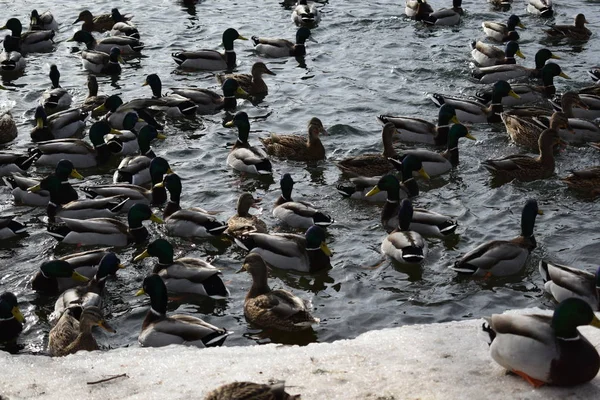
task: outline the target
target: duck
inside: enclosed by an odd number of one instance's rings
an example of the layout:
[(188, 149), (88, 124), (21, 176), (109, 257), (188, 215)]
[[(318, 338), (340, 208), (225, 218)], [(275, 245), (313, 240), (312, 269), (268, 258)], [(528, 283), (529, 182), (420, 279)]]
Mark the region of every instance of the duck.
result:
[[(167, 200), (166, 188), (155, 185), (150, 189), (138, 185), (119, 183), (117, 184), (93, 185), (80, 187), (80, 190), (85, 193), (88, 198), (103, 198), (115, 196), (130, 199), (122, 208), (122, 210), (129, 210), (134, 204), (139, 203), (158, 206), (164, 204)], [(155, 180), (159, 176), (162, 171), (155, 172)]]
[(23, 329), (23, 323), (26, 321), (18, 306), (18, 301), (16, 296), (11, 292), (5, 292), (0, 295), (0, 342), (15, 342)]
[(180, 198), (182, 189), (181, 178), (176, 174), (171, 173), (165, 176), (162, 182), (153, 186), (158, 187), (163, 187), (169, 192), (170, 198), (163, 212), (163, 217), (166, 224), (167, 232), (170, 236), (183, 237), (198, 237), (203, 238), (220, 237), (227, 230), (227, 225), (219, 221), (205, 210), (193, 207), (188, 209), (182, 209), (180, 205)]
[(96, 51), (108, 54), (112, 51), (113, 48), (117, 48), (120, 50), (120, 54), (126, 56), (135, 55), (139, 55), (146, 45), (137, 38), (130, 36), (111, 36), (103, 38), (97, 41), (90, 32), (81, 30), (74, 33), (72, 38), (66, 41), (73, 42), (84, 43), (88, 51)]
[(484, 67), (505, 64), (516, 64), (515, 55), (524, 59), (526, 58), (520, 50), (519, 45), (516, 41), (509, 41), (506, 45), (505, 51), (503, 51), (494, 46), (478, 41), (470, 43), (473, 49), (471, 53), (473, 58), (479, 66)]
[(58, 31), (59, 27), (58, 23), (55, 19), (53, 15), (50, 11), (46, 11), (41, 14), (35, 9), (31, 11), (30, 18), (30, 31), (41, 30), (47, 30)]
[(408, 264), (419, 264), (423, 262), (427, 254), (427, 243), (420, 234), (409, 229), (413, 215), (413, 210), (412, 203), (407, 199), (403, 199), (398, 210), (398, 223), (397, 228), (390, 233), (382, 242), (381, 247), (381, 252), (385, 255), (401, 263)]
[(48, 117), (43, 106), (39, 105), (36, 109), (34, 116), (37, 125), (31, 130), (30, 135), (33, 142), (47, 141), (49, 140), (70, 138), (71, 137), (80, 135), (83, 131), (85, 127), (85, 120), (89, 114), (78, 108), (73, 108), (66, 110), (57, 112)]
[(133, 17), (121, 14), (117, 8), (113, 8), (110, 14), (102, 14), (95, 17), (92, 14), (89, 10), (84, 10), (80, 12), (77, 19), (73, 24), (74, 25), (80, 22), (84, 22), (82, 26), (82, 30), (89, 32), (104, 32), (112, 29), (115, 24), (119, 22), (127, 22)]
[(321, 16), (315, 2), (309, 2), (306, 0), (298, 0), (298, 1), (292, 12), (291, 19), (297, 26), (302, 26), (315, 27), (320, 22)]
[(507, 182), (514, 179), (525, 182), (549, 178), (554, 174), (555, 162), (553, 151), (555, 145), (561, 144), (562, 140), (558, 134), (558, 129), (568, 126), (568, 120), (564, 113), (557, 112), (553, 114), (549, 128), (544, 130), (540, 135), (538, 141), (539, 156), (534, 158), (523, 154), (512, 155), (499, 159), (493, 159), (482, 162), (482, 166), (486, 169), (498, 180), (502, 182)]
[(170, 92), (184, 97), (194, 102), (197, 107), (196, 112), (202, 115), (213, 114), (223, 109), (227, 111), (235, 110), (237, 106), (236, 97), (245, 98), (249, 95), (239, 85), (238, 81), (229, 78), (224, 81), (221, 87), (223, 95), (218, 94), (215, 92), (207, 89), (190, 87), (186, 88), (172, 88)]
[(423, 22), (428, 25), (443, 26), (451, 26), (458, 25), (464, 12), (462, 8), (462, 0), (452, 0), (452, 8), (443, 8), (433, 12), (423, 19)]
[(571, 171), (571, 175), (561, 179), (570, 189), (575, 190), (581, 193), (587, 194), (593, 197), (600, 196), (600, 166), (596, 166), (581, 170)]
[(86, 112), (90, 112), (104, 103), (108, 96), (103, 94), (99, 95), (98, 92), (99, 87), (96, 76), (92, 75), (88, 75), (87, 80), (88, 95), (84, 101), (81, 107), (82, 111)]
[(486, 318), (481, 328), (490, 343), (491, 358), (503, 367), (519, 376), (536, 388), (546, 384), (557, 386), (572, 386), (585, 383), (595, 378), (600, 368), (600, 357), (596, 349), (578, 330), (578, 326), (589, 325), (600, 329), (600, 321), (586, 302), (577, 298), (570, 298), (561, 302), (555, 309), (552, 316), (545, 314), (496, 314)]
[(245, 258), (240, 272), (245, 271), (252, 276), (252, 284), (244, 300), (244, 315), (247, 322), (254, 326), (264, 329), (272, 329), (287, 332), (295, 332), (308, 330), (321, 321), (311, 314), (312, 302), (303, 299), (284, 289), (273, 290), (269, 288), (267, 266), (260, 254), (250, 253)]
[(445, 104), (450, 104), (455, 108), (457, 118), (463, 123), (467, 122), (476, 123), (490, 123), (501, 122), (500, 114), (502, 113), (503, 109), (501, 101), (503, 97), (510, 96), (518, 98), (518, 96), (512, 89), (511, 85), (507, 81), (500, 80), (495, 83), (493, 87), (493, 94), (490, 106), (486, 106), (476, 101), (435, 93), (430, 96), (434, 103), (439, 107)]
[(559, 303), (569, 298), (578, 298), (584, 301), (595, 311), (600, 310), (600, 268), (594, 273), (561, 264), (551, 262), (547, 260), (541, 260), (539, 264), (539, 271), (544, 283), (545, 290)]
[(148, 257), (158, 257), (158, 262), (154, 267), (152, 273), (160, 276), (165, 284), (168, 292), (175, 293), (192, 294), (211, 297), (216, 299), (227, 298), (230, 294), (222, 279), (220, 271), (208, 262), (196, 258), (186, 257), (173, 259), (174, 252), (172, 244), (168, 241), (164, 239), (156, 239), (150, 243), (146, 249), (134, 258), (134, 262), (138, 262)]
[(234, 238), (238, 238), (248, 232), (268, 233), (268, 229), (266, 223), (257, 216), (249, 213), (250, 208), (258, 208), (257, 206), (261, 201), (261, 199), (255, 198), (251, 193), (245, 192), (238, 197), (236, 208), (236, 214), (229, 218), (227, 222), (227, 229), (224, 234)]
[(495, 10), (500, 11), (507, 11), (511, 8), (513, 1), (514, 0), (487, 0), (487, 1)]
[(320, 119), (313, 117), (308, 124), (308, 138), (298, 135), (279, 135), (273, 134), (268, 138), (259, 138), (266, 150), (267, 154), (286, 159), (296, 161), (319, 161), (325, 159), (325, 150), (319, 137), (319, 133), (328, 134)]
[(10, 18), (3, 27), (0, 27), (0, 30), (10, 30), (12, 33), (12, 37), (19, 39), (18, 44), (18, 51), (22, 53), (48, 52), (52, 51), (54, 44), (53, 39), (55, 35), (55, 32), (51, 30), (43, 30), (29, 31), (22, 34), (22, 23), (16, 18)]
[(110, 31), (110, 37), (122, 36), (129, 37), (139, 40), (141, 38), (138, 30), (136, 26), (130, 21), (122, 21), (114, 24)]
[[(138, 142), (140, 146), (140, 150), (144, 154), (137, 156), (130, 156), (123, 159), (119, 165), (113, 176), (113, 183), (130, 183), (136, 185), (144, 185), (152, 182), (153, 173), (172, 173), (167, 160), (161, 157), (156, 157), (154, 153), (149, 146), (149, 140), (145, 139), (146, 135), (150, 140), (158, 138), (158, 134), (152, 126), (146, 125), (140, 132), (138, 136)], [(152, 131), (146, 134), (147, 131)], [(154, 161), (154, 168), (152, 166)]]
[(48, 226), (48, 233), (57, 240), (65, 244), (90, 245), (103, 245), (123, 247), (132, 242), (140, 243), (146, 240), (149, 235), (148, 230), (142, 225), (142, 221), (146, 220), (150, 220), (156, 223), (163, 224), (162, 219), (153, 214), (148, 205), (142, 204), (135, 204), (128, 210), (128, 223), (126, 224), (116, 219), (110, 218), (95, 218), (84, 220), (66, 218), (62, 218), (62, 222)]
[(150, 86), (153, 95), (152, 98), (156, 99), (160, 99), (164, 101), (164, 106), (159, 106), (158, 109), (165, 111), (168, 116), (172, 117), (191, 116), (195, 115), (198, 107), (194, 102), (187, 98), (177, 94), (162, 95), (162, 82), (157, 74), (149, 74), (146, 78), (143, 86)]
[(437, 125), (419, 118), (385, 115), (378, 115), (377, 120), (384, 125), (389, 122), (393, 123), (397, 130), (402, 133), (396, 137), (402, 142), (423, 143), (425, 144), (442, 146), (447, 144), (449, 128), (451, 123), (459, 123), (454, 107), (449, 104), (444, 104), (439, 108)]
[(267, 398), (277, 399), (298, 400), (300, 399), (300, 395), (289, 395), (285, 390), (284, 382), (279, 382), (271, 384), (261, 384), (250, 382), (235, 382), (223, 385), (213, 390), (207, 394), (204, 400), (224, 400), (240, 398), (241, 399), (246, 398), (249, 396), (261, 396)]
[(544, 31), (551, 37), (558, 38), (567, 38), (577, 40), (587, 40), (592, 34), (590, 30), (585, 27), (585, 24), (589, 22), (586, 19), (584, 14), (580, 13), (576, 15), (574, 25), (552, 25), (549, 29)]
[(399, 134), (394, 123), (388, 121), (383, 127), (382, 131), (383, 153), (375, 154), (364, 154), (357, 156), (346, 158), (336, 162), (336, 166), (345, 174), (351, 176), (360, 176), (367, 177), (380, 176), (394, 170), (394, 166), (389, 162), (388, 158), (394, 158), (398, 156), (392, 142), (394, 136)]
[[(134, 112), (129, 112), (124, 117), (123, 122), (124, 130), (114, 130), (117, 132), (108, 134), (103, 138), (108, 145), (112, 142), (117, 142), (119, 150), (116, 154), (122, 156), (128, 156), (135, 155), (140, 153), (139, 135), (136, 127), (140, 120), (139, 116)], [(147, 133), (145, 138), (141, 139), (142, 141), (146, 141), (149, 143), (143, 145), (150, 149), (150, 143), (152, 135), (150, 130), (145, 130)], [(166, 138), (166, 136), (158, 132), (156, 138), (158, 139), (159, 137)]]
[[(600, 94), (590, 94), (590, 90), (579, 90), (578, 92), (580, 100), (582, 101), (585, 107), (572, 108), (570, 118), (576, 118), (589, 120), (593, 121), (600, 118)], [(550, 99), (550, 103), (555, 111), (562, 111), (561, 102), (561, 96), (556, 95), (553, 99)]]
[(142, 324), (141, 332), (138, 337), (139, 344), (144, 347), (160, 347), (175, 344), (193, 346), (201, 348), (221, 346), (231, 333), (225, 329), (219, 328), (191, 315), (178, 314), (167, 316), (168, 293), (165, 284), (160, 276), (156, 274), (152, 274), (144, 278), (142, 289), (137, 292), (136, 296), (148, 294), (150, 298), (151, 306)]
[(275, 233), (271, 234), (254, 232), (250, 232), (235, 239), (235, 243), (243, 249), (252, 253), (260, 255), (267, 264), (272, 267), (287, 270), (292, 270), (311, 273), (331, 268), (330, 259), (332, 255), (325, 241), (326, 236), (323, 228), (315, 225), (311, 227), (302, 235), (287, 233)]
[(291, 57), (302, 57), (306, 55), (306, 41), (309, 40), (316, 42), (312, 37), (310, 29), (306, 27), (301, 27), (297, 30), (295, 43), (285, 39), (268, 38), (264, 37), (252, 36), (251, 39), (254, 45), (254, 49), (260, 54), (270, 57), (276, 58)]
[(3, 42), (4, 53), (0, 54), (0, 73), (11, 74), (17, 74), (23, 72), (26, 66), (26, 60), (19, 51), (19, 45), (18, 40), (14, 40), (10, 35), (6, 35)]
[(405, 13), (409, 18), (417, 20), (421, 20), (425, 18), (430, 14), (434, 12), (433, 8), (424, 0), (406, 0)]
[(227, 158), (227, 165), (238, 171), (252, 174), (265, 175), (272, 175), (272, 164), (263, 150), (252, 146), (248, 143), (248, 139), (250, 130), (250, 125), (247, 113), (243, 112), (237, 112), (232, 120), (226, 123), (225, 126), (230, 127), (236, 126), (238, 129), (238, 137)]
[(15, 173), (21, 174), (25, 174), (26, 172), (37, 159), (39, 156), (39, 154), (22, 153), (6, 151), (0, 151), (0, 177), (6, 176)]
[(106, 98), (105, 103), (93, 110), (93, 115), (103, 115), (108, 112), (106, 119), (113, 128), (118, 130), (127, 129), (126, 120), (131, 112), (138, 115), (138, 119), (142, 119), (133, 127), (141, 130), (144, 125), (149, 125), (158, 130), (162, 130), (162, 126), (154, 119), (148, 109), (154, 106), (163, 106), (164, 102), (160, 99), (146, 98), (133, 99), (125, 104), (119, 95), (112, 95)]
[(109, 332), (113, 333), (117, 332), (106, 321), (100, 308), (96, 307), (83, 308), (76, 306), (68, 309), (60, 318), (54, 327), (50, 330), (48, 342), (48, 351), (52, 357), (60, 357), (76, 353), (79, 351), (93, 351), (100, 349), (92, 333), (92, 327), (98, 326)]
[(263, 78), (264, 74), (275, 76), (277, 75), (267, 67), (265, 63), (261, 62), (255, 62), (252, 66), (250, 74), (217, 74), (217, 81), (222, 85), (225, 81), (225, 80), (230, 78), (236, 80), (241, 88), (249, 95), (254, 96), (264, 96), (268, 94), (268, 88)]
[(554, 14), (552, 0), (528, 0), (527, 11), (532, 14), (538, 16), (545, 18), (551, 18)]
[(523, 208), (521, 219), (521, 234), (516, 238), (509, 240), (492, 240), (482, 244), (470, 251), (457, 261), (450, 268), (460, 274), (487, 278), (492, 276), (499, 277), (507, 276), (517, 274), (522, 270), (531, 251), (537, 247), (537, 243), (534, 236), (534, 226), (537, 215), (543, 215), (543, 211), (539, 209), (536, 199), (529, 199)]
[(184, 51), (172, 53), (172, 57), (180, 68), (194, 70), (206, 70), (210, 71), (227, 70), (232, 70), (236, 68), (236, 54), (234, 50), (234, 40), (246, 40), (248, 39), (240, 35), (236, 29), (228, 28), (223, 32), (222, 39), (222, 43), (225, 49), (225, 54), (221, 53), (215, 50), (209, 50), (205, 49), (193, 51)]
[(18, 237), (22, 237), (27, 236), (27, 227), (26, 225), (16, 221), (11, 217), (0, 217), (0, 239), (6, 240)]
[(60, 78), (60, 73), (56, 64), (51, 64), (49, 76), (52, 83), (52, 87), (44, 92), (40, 101), (40, 103), (45, 109), (47, 116), (55, 112), (68, 109), (70, 106), (72, 101), (72, 97), (67, 90), (61, 87), (59, 82)]
[(512, 40), (509, 36), (509, 32), (515, 32), (517, 27), (525, 30), (525, 27), (518, 15), (512, 14), (508, 19), (506, 24), (490, 21), (486, 21), (482, 22), (482, 27), (485, 35), (489, 38), (495, 40), (499, 42), (506, 42)]
[(461, 124), (455, 124), (450, 129), (448, 136), (447, 149), (441, 153), (425, 149), (417, 149), (403, 150), (402, 158), (408, 155), (413, 155), (421, 160), (423, 168), (430, 177), (441, 175), (449, 171), (459, 163), (459, 154), (458, 147), (459, 139), (464, 137), (473, 140), (477, 139), (469, 133), (465, 126)]
[(596, 86), (600, 84), (597, 83), (600, 82), (600, 67), (596, 67), (592, 69), (587, 71), (589, 76), (590, 76), (593, 81), (596, 82)]
[(81, 58), (84, 69), (93, 73), (111, 75), (119, 75), (122, 69), (120, 64), (124, 63), (120, 49), (116, 47), (113, 47), (108, 54), (103, 52), (92, 50), (83, 50), (81, 53)]
[(307, 229), (314, 225), (326, 228), (335, 222), (333, 218), (323, 212), (318, 210), (310, 203), (299, 201), (294, 201), (291, 196), (294, 183), (293, 179), (289, 173), (285, 173), (280, 180), (281, 194), (274, 204), (272, 213), (275, 218), (294, 228)]
[[(41, 189), (41, 181), (23, 176), (17, 173), (14, 173), (2, 178), (9, 188), (16, 202), (26, 205), (35, 206), (47, 206), (50, 199), (49, 191)], [(53, 176), (57, 177), (61, 182), (63, 187), (57, 200), (60, 204), (65, 204), (78, 198), (78, 194), (68, 181), (69, 177), (83, 180), (83, 176), (77, 172), (72, 163), (68, 160), (61, 160), (56, 165), (54, 174), (44, 178), (42, 181)]]
[(5, 144), (10, 142), (17, 138), (18, 132), (16, 124), (9, 110), (0, 115), (0, 144)]
[(522, 78), (537, 78), (542, 76), (542, 70), (548, 60), (553, 59), (562, 59), (557, 55), (553, 54), (549, 49), (544, 48), (537, 51), (535, 57), (535, 68), (530, 68), (516, 64), (508, 64), (489, 66), (491, 67), (474, 68), (471, 74), (473, 78), (477, 80), (477, 82), (485, 84), (494, 83), (500, 80), (508, 80)]

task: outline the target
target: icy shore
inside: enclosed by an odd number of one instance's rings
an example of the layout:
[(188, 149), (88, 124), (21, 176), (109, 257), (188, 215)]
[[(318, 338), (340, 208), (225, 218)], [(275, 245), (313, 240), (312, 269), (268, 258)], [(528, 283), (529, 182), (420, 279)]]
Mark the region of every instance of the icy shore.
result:
[[(0, 351), (0, 398), (4, 400), (33, 398), (40, 399), (202, 399), (206, 392), (222, 384), (236, 380), (262, 382), (270, 380), (285, 380), (291, 394), (301, 393), (304, 400), (365, 399), (381, 400), (404, 399), (571, 399), (591, 399), (600, 397), (600, 376), (587, 385), (565, 389), (549, 387), (534, 389), (518, 377), (508, 375), (490, 358), (486, 345), (477, 335), (482, 319), (440, 324), (407, 326), (399, 328), (368, 332), (354, 339), (325, 344), (312, 344), (304, 347), (271, 345), (201, 349), (171, 346), (160, 350), (136, 347), (89, 353), (83, 352), (63, 358), (25, 355), (14, 356)], [(586, 327), (579, 329), (597, 348), (600, 343), (600, 330)], [(119, 374), (128, 376), (97, 384), (88, 383)]]

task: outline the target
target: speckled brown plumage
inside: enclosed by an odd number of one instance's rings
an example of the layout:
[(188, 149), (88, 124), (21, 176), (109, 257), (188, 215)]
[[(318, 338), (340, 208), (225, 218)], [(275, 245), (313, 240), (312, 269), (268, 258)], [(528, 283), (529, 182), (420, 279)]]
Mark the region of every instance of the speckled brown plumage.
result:
[(300, 399), (300, 395), (291, 395), (285, 392), (284, 382), (275, 383), (271, 385), (248, 382), (234, 382), (220, 386), (206, 395), (205, 400), (289, 400)]
[(586, 169), (577, 171), (572, 171), (572, 174), (561, 180), (569, 186), (569, 188), (592, 196), (600, 196), (600, 165)]
[(297, 135), (279, 135), (273, 134), (268, 138), (260, 138), (268, 154), (287, 159), (297, 161), (319, 161), (325, 159), (325, 150), (319, 137), (319, 133), (326, 133), (322, 123), (318, 118), (312, 118), (309, 123), (308, 128), (308, 138)]
[(575, 21), (574, 25), (554, 25), (549, 29), (545, 31), (549, 36), (559, 38), (569, 38), (577, 40), (587, 40), (591, 35), (591, 31), (584, 26), (587, 22), (584, 14), (579, 14), (575, 17)]
[(270, 70), (269, 70), (263, 62), (256, 62), (252, 67), (251, 74), (221, 74), (217, 75), (218, 82), (222, 85), (226, 79), (231, 78), (237, 81), (240, 87), (250, 95), (256, 96), (257, 95), (264, 95), (268, 94), (268, 88), (262, 76), (264, 74), (277, 75)]
[(228, 227), (225, 233), (234, 237), (238, 237), (249, 232), (267, 233), (268, 230), (265, 222), (256, 216), (249, 214), (249, 209), (252, 207), (256, 208), (255, 204), (259, 204), (259, 200), (254, 198), (251, 193), (244, 193), (238, 198), (237, 207), (237, 213), (227, 221)]

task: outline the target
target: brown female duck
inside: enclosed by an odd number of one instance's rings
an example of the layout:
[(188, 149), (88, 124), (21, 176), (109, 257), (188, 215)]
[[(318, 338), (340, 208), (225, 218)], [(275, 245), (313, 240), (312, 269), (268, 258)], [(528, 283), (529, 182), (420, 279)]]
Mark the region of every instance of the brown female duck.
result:
[(235, 382), (223, 385), (215, 389), (208, 393), (204, 400), (256, 399), (257, 400), (293, 400), (300, 399), (300, 395), (290, 395), (285, 391), (284, 382), (280, 382), (272, 384), (261, 384), (250, 382)]
[(268, 154), (287, 159), (297, 161), (319, 161), (325, 159), (325, 150), (319, 137), (320, 133), (326, 134), (327, 132), (319, 118), (314, 117), (309, 121), (308, 128), (308, 138), (298, 135), (279, 135), (273, 134), (268, 138), (262, 138), (260, 139), (265, 147)]
[(259, 204), (261, 200), (253, 197), (251, 193), (245, 192), (240, 195), (237, 202), (237, 213), (228, 220), (227, 223), (228, 227), (225, 233), (234, 237), (238, 237), (249, 232), (267, 233), (267, 227), (264, 221), (263, 221), (258, 217), (249, 213), (249, 208), (258, 208), (255, 204)]
[(587, 40), (591, 35), (591, 31), (585, 27), (585, 24), (589, 22), (586, 20), (585, 15), (580, 13), (575, 17), (575, 21), (574, 25), (554, 25), (549, 29), (544, 31), (550, 36), (557, 38), (568, 38), (578, 40)]
[(570, 189), (595, 197), (600, 195), (600, 166), (593, 167), (577, 171), (572, 171), (572, 174), (561, 180), (568, 185)]
[(218, 74), (217, 77), (218, 82), (222, 85), (226, 79), (231, 78), (237, 81), (240, 87), (250, 95), (256, 96), (259, 95), (264, 95), (268, 94), (268, 88), (263, 78), (262, 79), (263, 74), (277, 75), (269, 69), (263, 62), (257, 62), (252, 65), (251, 74)]

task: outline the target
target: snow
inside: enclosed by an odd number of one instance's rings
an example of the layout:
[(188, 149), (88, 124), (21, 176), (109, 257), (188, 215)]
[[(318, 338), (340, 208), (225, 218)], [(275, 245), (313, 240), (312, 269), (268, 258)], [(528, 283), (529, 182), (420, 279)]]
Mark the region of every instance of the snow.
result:
[[(545, 387), (534, 389), (520, 378), (508, 374), (490, 358), (487, 345), (478, 335), (482, 319), (439, 324), (407, 326), (365, 333), (354, 339), (327, 343), (315, 343), (304, 347), (269, 344), (257, 346), (202, 349), (174, 346), (163, 348), (147, 348), (131, 347), (91, 353), (84, 352), (61, 358), (27, 355), (11, 355), (0, 351), (0, 398), (13, 400), (29, 398), (44, 399), (202, 399), (207, 392), (222, 384), (234, 381), (267, 382), (271, 380), (285, 380), (289, 394), (302, 394), (302, 400), (359, 399), (363, 400), (422, 399), (562, 399), (575, 400), (597, 398), (600, 393), (600, 377), (596, 377), (591, 383), (572, 388)], [(600, 343), (600, 330), (584, 326), (580, 331), (597, 347)], [(86, 384), (119, 374), (128, 376), (97, 384)]]

